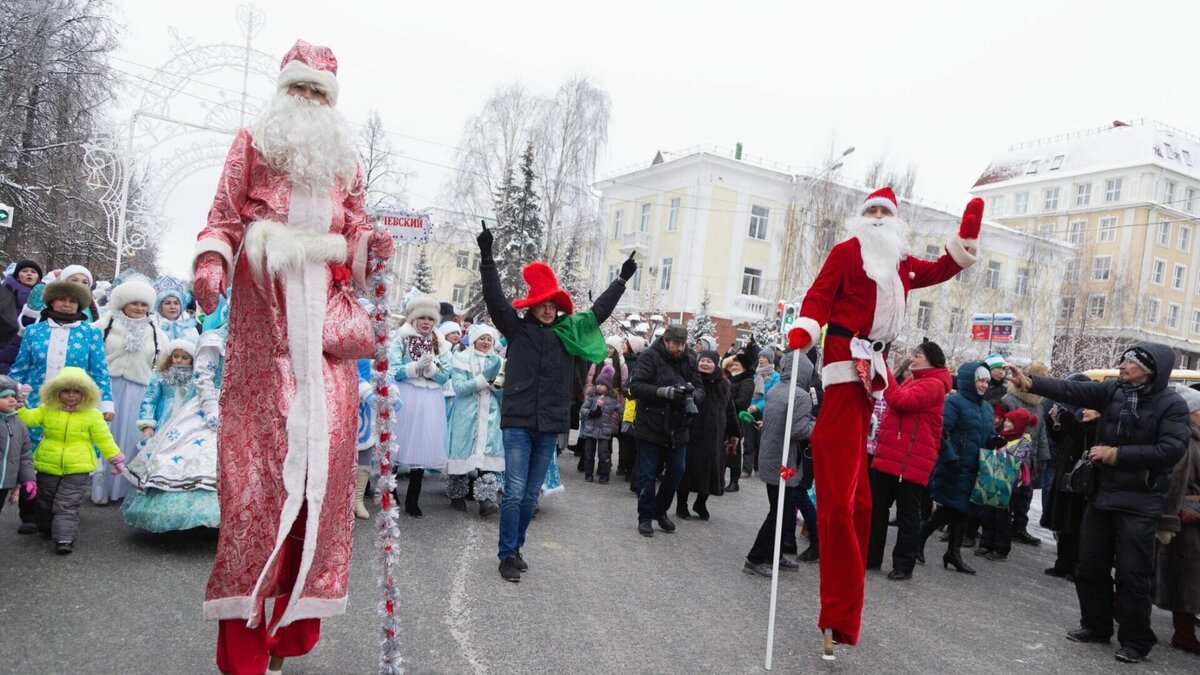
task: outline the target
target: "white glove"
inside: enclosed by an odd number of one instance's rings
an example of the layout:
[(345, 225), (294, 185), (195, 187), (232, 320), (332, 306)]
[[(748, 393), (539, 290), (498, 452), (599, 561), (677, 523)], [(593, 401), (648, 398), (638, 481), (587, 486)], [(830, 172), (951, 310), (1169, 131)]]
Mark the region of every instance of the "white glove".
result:
[(1157, 531), (1156, 536), (1157, 540), (1164, 546), (1169, 545), (1175, 536), (1176, 533), (1167, 531)]
[(431, 361), (422, 373), (425, 378), (433, 378), (436, 373), (438, 369), (438, 363), (435, 361)]

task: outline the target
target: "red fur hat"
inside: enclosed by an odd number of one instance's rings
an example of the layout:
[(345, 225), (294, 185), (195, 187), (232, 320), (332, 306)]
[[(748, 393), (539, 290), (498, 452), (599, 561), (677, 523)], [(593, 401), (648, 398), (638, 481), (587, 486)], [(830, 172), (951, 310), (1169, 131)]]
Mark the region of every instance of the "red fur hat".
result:
[(512, 306), (517, 309), (532, 307), (544, 302), (553, 302), (559, 310), (567, 314), (573, 313), (573, 302), (571, 296), (565, 291), (560, 288), (557, 278), (552, 269), (545, 262), (535, 261), (528, 264), (523, 268), (522, 275), (529, 289), (525, 298), (513, 301)]

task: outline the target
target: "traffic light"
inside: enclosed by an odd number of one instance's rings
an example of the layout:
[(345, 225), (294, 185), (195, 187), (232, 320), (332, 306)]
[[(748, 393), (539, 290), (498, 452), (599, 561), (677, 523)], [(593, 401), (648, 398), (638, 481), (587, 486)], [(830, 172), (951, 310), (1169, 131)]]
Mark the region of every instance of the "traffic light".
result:
[(798, 312), (798, 306), (794, 304), (789, 304), (784, 307), (781, 328), (781, 333), (785, 335), (785, 337), (792, 327), (796, 319)]
[(14, 208), (0, 202), (0, 227), (12, 227)]

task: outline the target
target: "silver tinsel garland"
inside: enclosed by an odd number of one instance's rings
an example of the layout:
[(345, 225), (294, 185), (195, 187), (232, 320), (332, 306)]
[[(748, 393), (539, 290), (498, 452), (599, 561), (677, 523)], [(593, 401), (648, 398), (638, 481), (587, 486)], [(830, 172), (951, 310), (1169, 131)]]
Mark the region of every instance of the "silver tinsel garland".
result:
[[(371, 381), (376, 395), (374, 403), (377, 416), (378, 438), (375, 448), (381, 476), (376, 487), (376, 495), (381, 507), (376, 519), (377, 530), (376, 547), (380, 558), (381, 568), (378, 580), (382, 593), (378, 609), (381, 621), (381, 648), (379, 672), (386, 675), (404, 673), (400, 634), (399, 602), (400, 597), (396, 574), (398, 568), (399, 548), (398, 508), (394, 503), (395, 477), (392, 471), (391, 459), (396, 445), (392, 431), (393, 413), (398, 396), (388, 380), (388, 333), (389, 311), (387, 300), (388, 280), (391, 276), (391, 261), (372, 258), (367, 262), (372, 306), (371, 316), (375, 334), (375, 358)], [(384, 231), (377, 223), (375, 231)]]

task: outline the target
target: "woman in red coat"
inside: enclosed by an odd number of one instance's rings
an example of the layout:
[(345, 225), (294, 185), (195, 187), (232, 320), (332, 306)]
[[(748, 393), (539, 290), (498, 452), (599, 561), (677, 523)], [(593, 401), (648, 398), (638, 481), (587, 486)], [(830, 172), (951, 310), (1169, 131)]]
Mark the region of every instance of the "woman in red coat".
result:
[(893, 551), (893, 570), (887, 575), (890, 580), (906, 580), (911, 578), (918, 552), (921, 498), (936, 462), (940, 446), (944, 402), (952, 383), (943, 352), (937, 344), (927, 341), (916, 347), (911, 358), (910, 377), (898, 386), (893, 378), (883, 393), (887, 405), (887, 412), (877, 434), (874, 460), (870, 472), (873, 506), (867, 562), (868, 569), (880, 569), (886, 543), (889, 511), (893, 501), (897, 504), (898, 535)]

